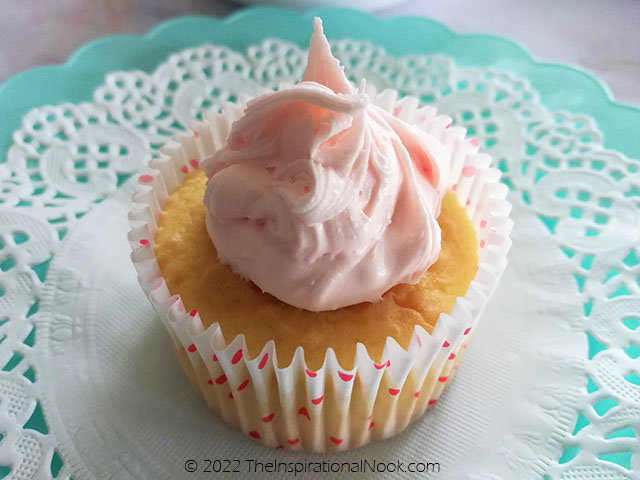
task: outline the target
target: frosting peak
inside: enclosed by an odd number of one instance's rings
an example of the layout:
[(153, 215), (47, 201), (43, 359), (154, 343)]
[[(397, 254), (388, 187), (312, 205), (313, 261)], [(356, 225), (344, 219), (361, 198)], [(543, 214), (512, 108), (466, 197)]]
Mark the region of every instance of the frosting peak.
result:
[(323, 32), (322, 20), (317, 16), (313, 22), (313, 33), (311, 38), (307, 64), (302, 80), (303, 82), (310, 81), (326, 86), (336, 93), (353, 93), (353, 88), (344, 74), (339, 62), (336, 58), (332, 56), (330, 46)]
[(233, 124), (226, 145), (202, 163), (208, 179), (205, 197), (207, 229), (222, 262), (230, 265), (236, 273), (253, 281), (257, 286), (288, 304), (314, 311), (330, 310), (365, 301), (377, 302), (385, 291), (399, 283), (416, 283), (429, 266), (436, 260), (440, 250), (440, 230), (437, 220), (447, 175), (448, 161), (444, 146), (432, 136), (404, 123), (370, 102), (362, 87), (357, 90), (350, 84), (322, 32), (322, 22), (316, 17), (306, 68), (302, 82), (292, 87), (263, 95), (249, 102), (243, 116)]

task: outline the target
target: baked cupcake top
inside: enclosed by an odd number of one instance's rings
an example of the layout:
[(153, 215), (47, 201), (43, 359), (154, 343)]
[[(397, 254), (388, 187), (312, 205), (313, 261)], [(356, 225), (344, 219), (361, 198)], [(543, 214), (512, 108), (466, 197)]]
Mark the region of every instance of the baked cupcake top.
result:
[(362, 83), (357, 90), (350, 84), (323, 34), (321, 20), (316, 18), (305, 72), (302, 81), (294, 86), (265, 94), (249, 102), (243, 116), (233, 124), (225, 146), (201, 164), (208, 177), (205, 198), (207, 230), (222, 262), (266, 292), (291, 305), (313, 311), (332, 310), (357, 303), (379, 301), (384, 292), (400, 283), (415, 284), (436, 260), (440, 251), (441, 232), (437, 220), (446, 186), (449, 159), (445, 147), (434, 137), (401, 121), (370, 102)]

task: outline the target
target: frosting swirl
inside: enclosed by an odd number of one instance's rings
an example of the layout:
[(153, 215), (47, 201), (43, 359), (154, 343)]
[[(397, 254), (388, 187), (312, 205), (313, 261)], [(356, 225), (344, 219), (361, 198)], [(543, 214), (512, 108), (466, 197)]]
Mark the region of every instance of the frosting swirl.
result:
[(444, 146), (432, 136), (403, 122), (370, 102), (362, 85), (357, 90), (349, 83), (323, 34), (321, 20), (315, 18), (306, 71), (301, 82), (292, 87), (263, 95), (249, 102), (242, 117), (234, 123), (225, 146), (202, 163), (208, 178), (205, 199), (207, 229), (222, 262), (266, 292), (291, 305), (313, 311), (330, 310), (365, 301), (375, 302), (390, 288), (399, 283), (416, 283), (438, 256), (440, 249), (440, 229), (437, 221), (448, 172), (448, 157)]

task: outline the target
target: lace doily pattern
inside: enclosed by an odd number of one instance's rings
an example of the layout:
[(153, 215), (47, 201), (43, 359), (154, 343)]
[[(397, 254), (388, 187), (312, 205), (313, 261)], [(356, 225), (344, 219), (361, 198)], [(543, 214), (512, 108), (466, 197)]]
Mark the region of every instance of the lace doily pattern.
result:
[[(394, 58), (379, 47), (363, 41), (343, 40), (331, 44), (354, 82), (362, 78), (379, 88), (391, 87), (435, 106), (465, 128), (495, 160), (514, 199), (520, 199), (538, 217), (566, 257), (574, 277), (576, 297), (583, 306), (583, 330), (589, 341), (589, 358), (577, 359), (571, 367), (583, 370), (586, 386), (568, 432), (555, 429), (557, 445), (562, 445), (553, 458), (536, 458), (529, 453), (548, 440), (541, 432), (527, 431), (509, 441), (519, 448), (503, 448), (506, 463), (516, 469), (532, 464), (546, 472), (546, 478), (574, 480), (587, 478), (630, 479), (640, 471), (638, 433), (640, 429), (640, 293), (640, 181), (638, 162), (602, 147), (602, 137), (591, 117), (559, 111), (548, 112), (527, 80), (501, 70), (457, 67), (453, 59), (440, 55), (416, 55)], [(34, 322), (49, 261), (66, 232), (95, 204), (111, 194), (154, 155), (171, 134), (186, 128), (207, 109), (216, 109), (264, 86), (272, 88), (301, 78), (307, 52), (292, 44), (271, 38), (240, 53), (211, 44), (178, 52), (150, 74), (139, 71), (123, 71), (109, 74), (89, 104), (42, 107), (28, 112), (14, 138), (0, 173), (0, 361), (3, 366), (0, 376), (0, 476), (10, 474), (12, 478), (70, 478), (73, 469), (63, 462), (45, 424), (35, 384), (39, 381), (32, 356), (38, 345)], [(540, 417), (556, 407), (552, 393), (539, 391), (531, 403)], [(468, 478), (498, 478), (479, 472)]]

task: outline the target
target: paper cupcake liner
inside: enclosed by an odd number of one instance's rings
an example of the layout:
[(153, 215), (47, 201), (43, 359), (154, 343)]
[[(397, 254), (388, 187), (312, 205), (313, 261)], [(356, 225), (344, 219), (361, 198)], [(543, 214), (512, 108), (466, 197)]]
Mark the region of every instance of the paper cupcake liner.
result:
[(153, 247), (158, 217), (167, 199), (189, 172), (198, 167), (201, 160), (223, 145), (232, 124), (244, 111), (244, 101), (225, 105), (222, 114), (208, 112), (204, 122), (195, 123), (190, 132), (178, 134), (162, 148), (160, 158), (150, 161), (150, 171), (139, 177), (140, 189), (132, 196), (133, 206), (129, 216), (131, 227), (129, 238), (133, 251), (131, 256), (142, 288), (168, 331), (180, 363), (197, 392), (203, 397), (212, 411), (253, 439), (271, 447), (321, 452), (351, 449), (395, 435), (435, 404), (454, 373), (473, 330), (506, 265), (506, 256), (511, 244), (509, 236), (513, 223), (509, 218), (511, 207), (506, 201), (507, 187), (499, 182), (500, 172), (490, 166), (490, 156), (478, 152), (478, 142), (464, 138), (465, 129), (451, 126), (450, 117), (440, 115), (430, 106), (419, 107), (415, 97), (397, 98), (396, 92), (388, 90), (372, 95), (373, 102), (404, 121), (423, 129), (442, 141), (451, 154), (449, 188), (454, 190), (472, 222), (480, 243), (478, 270), (465, 295), (457, 299), (450, 314), (441, 314), (431, 334), (417, 325), (406, 350), (392, 338), (387, 338), (380, 364), (374, 363), (363, 344), (358, 344), (352, 370), (346, 370), (340, 366), (332, 349), (328, 348), (322, 368), (312, 372), (305, 364), (303, 347), (298, 348), (289, 367), (278, 368), (276, 345), (270, 340), (255, 358), (250, 359), (244, 335), (226, 341), (217, 322), (205, 329), (197, 311), (186, 312), (179, 295), (171, 295), (154, 256)]

